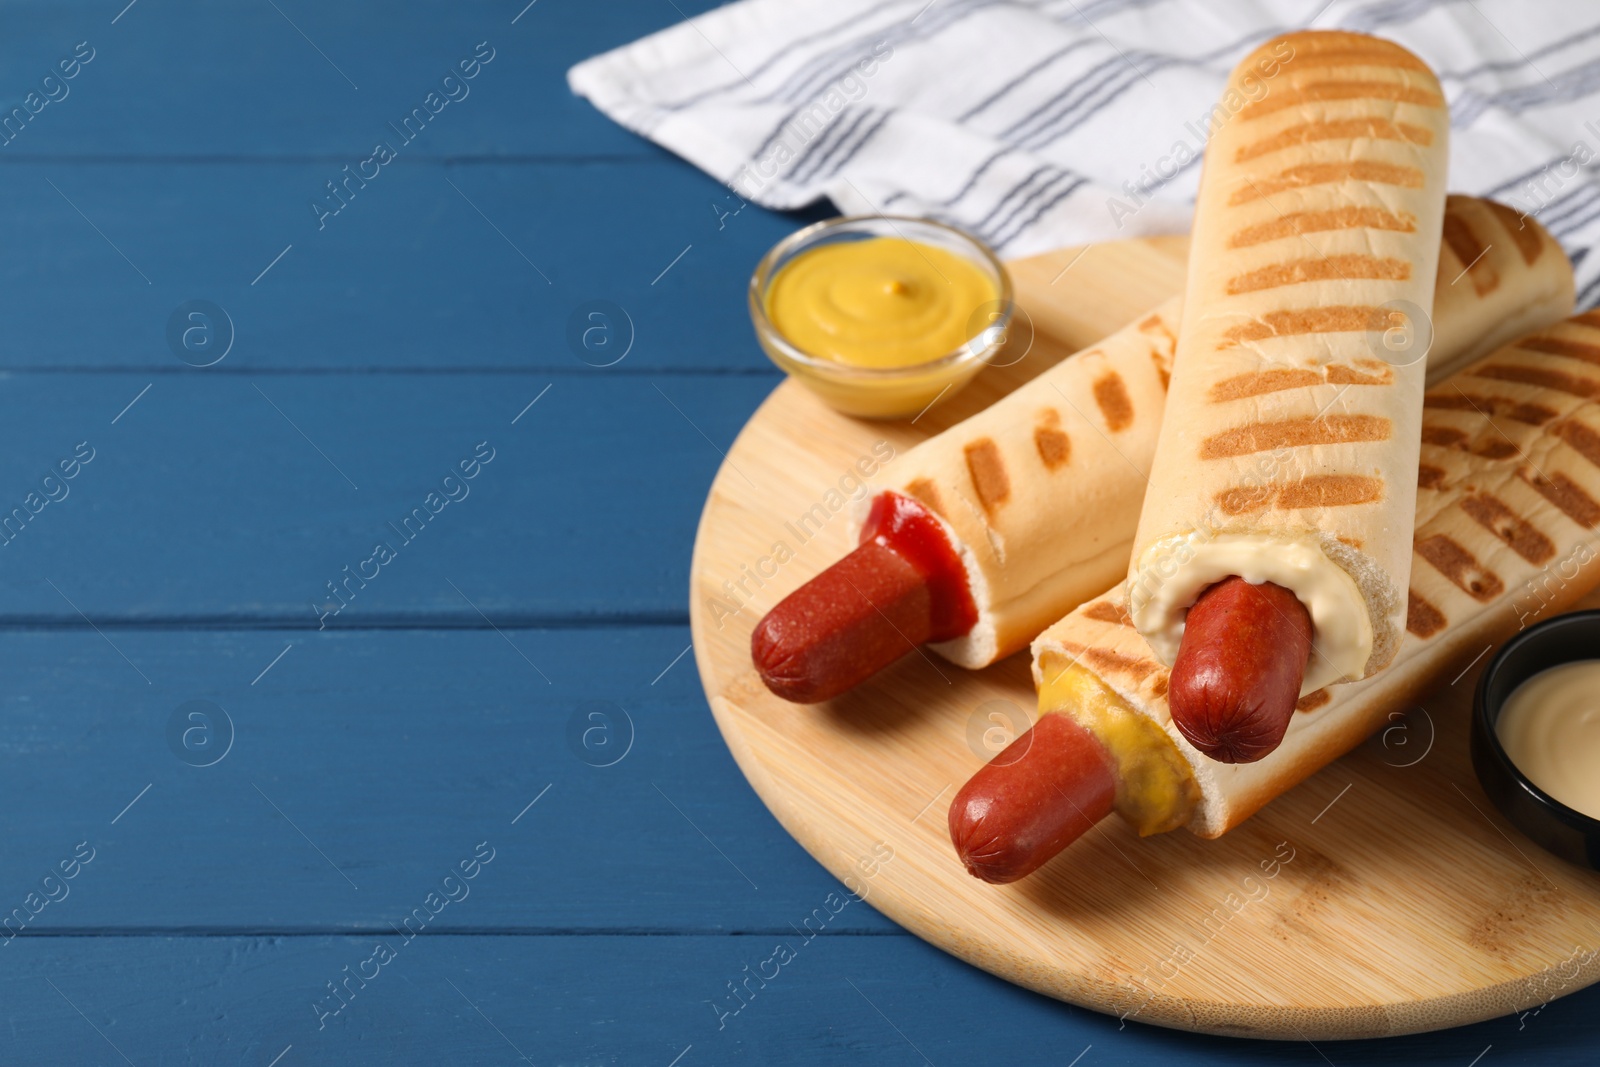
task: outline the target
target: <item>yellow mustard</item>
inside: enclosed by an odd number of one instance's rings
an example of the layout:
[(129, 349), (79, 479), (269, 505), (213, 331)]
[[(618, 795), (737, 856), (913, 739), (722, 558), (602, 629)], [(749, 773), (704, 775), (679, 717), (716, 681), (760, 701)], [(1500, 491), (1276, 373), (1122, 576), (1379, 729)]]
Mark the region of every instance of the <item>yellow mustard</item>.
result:
[(1173, 830), (1187, 823), (1201, 795), (1188, 765), (1170, 737), (1158, 724), (1139, 714), (1092, 673), (1053, 653), (1046, 653), (1040, 664), (1044, 680), (1039, 693), (1039, 714), (1054, 712), (1066, 713), (1103, 743), (1116, 765), (1118, 784), (1114, 809), (1143, 836)]
[(942, 248), (897, 237), (875, 237), (863, 240), (831, 242), (800, 253), (780, 269), (767, 291), (764, 309), (778, 332), (797, 348), (813, 357), (864, 368), (900, 368), (928, 362), (956, 351), (989, 324), (977, 320), (980, 309), (998, 299), (998, 288), (989, 275), (970, 259)]

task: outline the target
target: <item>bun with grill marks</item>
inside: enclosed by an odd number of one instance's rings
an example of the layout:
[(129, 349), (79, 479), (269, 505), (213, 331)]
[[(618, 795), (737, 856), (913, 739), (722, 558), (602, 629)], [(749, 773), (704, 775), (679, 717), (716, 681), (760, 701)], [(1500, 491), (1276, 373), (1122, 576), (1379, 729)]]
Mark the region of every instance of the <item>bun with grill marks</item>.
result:
[(1374, 674), (1393, 660), (1403, 629), (1425, 369), (1421, 344), (1395, 344), (1422, 335), (1433, 300), (1445, 211), (1448, 117), (1439, 83), (1424, 62), (1396, 44), (1359, 34), (1309, 31), (1269, 41), (1236, 68), (1227, 91), (1249, 97), (1211, 135), (1198, 197), (1185, 302), (1170, 391), (1129, 569), (1130, 611), (1136, 625), (1164, 664), (1175, 660), (1187, 610), (1204, 589), (1232, 574), (1294, 591), (1313, 621), (1313, 649), (1301, 693)]
[(1516, 342), (1453, 375), (1425, 395), (1421, 432), (1421, 459), (1403, 634), (1391, 666), (1378, 675), (1356, 683), (1315, 690), (1302, 697), (1280, 747), (1255, 763), (1221, 764), (1199, 754), (1173, 725), (1167, 699), (1169, 673), (1130, 624), (1125, 589), (1119, 587), (1085, 604), (1051, 627), (1034, 644), (1036, 681), (1047, 655), (1089, 672), (1133, 713), (1160, 725), (1192, 772), (1202, 797), (1186, 825), (1201, 837), (1219, 836), (1413, 706), (1429, 686), (1459, 670), (1511, 633), (1565, 609), (1600, 584), (1596, 539), (1600, 526), (1600, 312), (1589, 312)]
[(1559, 244), (1537, 221), (1497, 201), (1455, 194), (1447, 198), (1432, 316), (1432, 345), (1427, 354), (1427, 381), (1432, 384), (1504, 345), (1553, 324), (1573, 313), (1575, 295), (1573, 270)]

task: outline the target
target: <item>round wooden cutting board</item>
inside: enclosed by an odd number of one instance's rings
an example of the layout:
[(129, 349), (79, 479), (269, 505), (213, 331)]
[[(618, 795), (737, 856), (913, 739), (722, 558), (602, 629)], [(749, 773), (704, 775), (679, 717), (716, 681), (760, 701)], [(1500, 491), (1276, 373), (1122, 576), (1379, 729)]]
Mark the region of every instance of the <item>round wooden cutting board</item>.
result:
[(1310, 1040), (1382, 1036), (1443, 1028), (1528, 1009), (1600, 979), (1600, 876), (1563, 864), (1526, 840), (1493, 810), (1474, 778), (1468, 758), (1467, 717), (1479, 662), (1460, 678), (1442, 678), (1426, 703), (1217, 842), (1179, 831), (1142, 840), (1111, 817), (1036, 875), (1010, 887), (989, 886), (965, 874), (947, 838), (947, 809), (956, 789), (1026, 721), (1035, 701), (1026, 653), (979, 672), (964, 671), (931, 654), (910, 655), (873, 682), (825, 706), (792, 706), (766, 692), (749, 662), (749, 635), (763, 613), (850, 548), (848, 505), (857, 469), (892, 471), (896, 456), (1177, 292), (1182, 283), (1186, 240), (1162, 239), (1069, 250), (1011, 264), (1019, 303), (1034, 327), (1013, 332), (1017, 363), (988, 368), (962, 393), (911, 422), (873, 423), (833, 413), (792, 380), (776, 389), (737, 438), (713, 484), (699, 527), (693, 562), (691, 617), (697, 664), (721, 733), (748, 780), (783, 826), (847, 887), (906, 929), (976, 966), (1052, 997), (1142, 1022), (1219, 1034)]

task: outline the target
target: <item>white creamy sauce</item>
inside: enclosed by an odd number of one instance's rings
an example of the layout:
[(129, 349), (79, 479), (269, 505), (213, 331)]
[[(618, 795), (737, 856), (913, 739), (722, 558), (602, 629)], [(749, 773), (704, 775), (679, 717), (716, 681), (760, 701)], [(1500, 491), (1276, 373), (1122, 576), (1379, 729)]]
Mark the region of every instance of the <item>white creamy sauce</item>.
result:
[(1301, 690), (1301, 696), (1334, 683), (1361, 679), (1372, 651), (1373, 633), (1367, 606), (1353, 578), (1310, 541), (1290, 541), (1239, 534), (1222, 534), (1204, 540), (1199, 533), (1158, 542), (1145, 551), (1138, 577), (1130, 583), (1130, 612), (1136, 627), (1162, 662), (1171, 667), (1179, 650), (1187, 611), (1205, 588), (1234, 574), (1253, 584), (1271, 582), (1292, 591), (1309, 612), (1313, 625), (1312, 649)]
[(1540, 788), (1562, 803), (1592, 817), (1600, 818), (1600, 660), (1584, 660), (1563, 664), (1538, 673), (1517, 687), (1506, 701), (1496, 722), (1496, 733), (1509, 758)]

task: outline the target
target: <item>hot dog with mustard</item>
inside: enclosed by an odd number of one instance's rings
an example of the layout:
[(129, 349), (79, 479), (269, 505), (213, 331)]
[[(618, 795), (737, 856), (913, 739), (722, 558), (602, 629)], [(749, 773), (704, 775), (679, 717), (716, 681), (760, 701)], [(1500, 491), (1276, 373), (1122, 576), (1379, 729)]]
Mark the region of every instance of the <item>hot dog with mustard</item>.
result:
[(1172, 720), (1171, 674), (1133, 627), (1124, 586), (1119, 586), (1081, 606), (1043, 633), (1032, 645), (1040, 716), (1034, 727), (971, 779), (955, 797), (947, 815), (953, 842), (969, 872), (989, 882), (1010, 882), (1034, 871), (1112, 809), (1144, 835), (1182, 827), (1215, 839), (1412, 707), (1428, 686), (1464, 668), (1493, 642), (1569, 606), (1600, 584), (1596, 531), (1600, 529), (1600, 313), (1591, 311), (1506, 347), (1448, 379), (1425, 395), (1404, 632), (1390, 668), (1365, 680), (1313, 690), (1297, 701), (1281, 745), (1260, 761), (1231, 764), (1215, 761), (1194, 746)]

